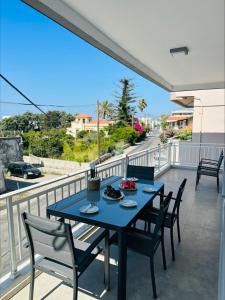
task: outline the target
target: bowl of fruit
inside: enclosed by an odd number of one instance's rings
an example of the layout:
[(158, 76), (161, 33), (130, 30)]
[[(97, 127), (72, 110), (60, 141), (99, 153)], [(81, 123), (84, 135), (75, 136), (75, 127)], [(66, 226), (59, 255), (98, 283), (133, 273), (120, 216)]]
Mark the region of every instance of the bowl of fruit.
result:
[(110, 185), (107, 185), (107, 186), (103, 193), (103, 198), (104, 198), (108, 200), (120, 200), (124, 198), (124, 194), (119, 190), (117, 190)]
[(123, 180), (122, 182), (121, 180), (120, 187), (122, 190), (132, 191), (136, 191), (137, 190), (136, 185), (136, 181), (130, 180)]

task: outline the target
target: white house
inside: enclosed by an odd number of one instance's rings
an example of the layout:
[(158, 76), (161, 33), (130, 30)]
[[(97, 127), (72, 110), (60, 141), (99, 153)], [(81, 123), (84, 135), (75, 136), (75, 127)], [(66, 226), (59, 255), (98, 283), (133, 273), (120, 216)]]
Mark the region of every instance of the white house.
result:
[[(71, 127), (67, 128), (67, 133), (72, 135), (76, 137), (77, 136), (77, 132), (82, 131), (89, 131), (89, 132), (93, 131), (97, 131), (98, 124), (97, 126), (98, 121), (97, 120), (93, 120), (91, 116), (87, 114), (78, 114), (77, 116), (76, 114), (74, 121), (71, 122)], [(109, 126), (109, 122), (103, 119), (99, 119), (99, 128), (100, 130), (105, 128), (105, 127)]]

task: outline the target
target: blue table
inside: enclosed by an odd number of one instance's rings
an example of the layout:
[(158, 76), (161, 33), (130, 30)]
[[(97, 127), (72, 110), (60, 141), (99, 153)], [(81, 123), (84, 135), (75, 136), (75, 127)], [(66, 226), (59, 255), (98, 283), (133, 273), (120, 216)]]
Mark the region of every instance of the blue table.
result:
[[(121, 206), (118, 201), (112, 201), (106, 200), (102, 197), (104, 189), (110, 183), (114, 188), (118, 188), (122, 177), (112, 176), (101, 182), (101, 189), (99, 193), (90, 193), (85, 190), (64, 199), (47, 207), (47, 216), (55, 216), (101, 227), (110, 230), (115, 230), (118, 234), (118, 286), (117, 299), (119, 300), (126, 299), (126, 268), (127, 258), (126, 235), (126, 230), (132, 223), (136, 221), (140, 212), (145, 206), (149, 205), (156, 196), (160, 194), (160, 201), (163, 202), (164, 186), (163, 182), (146, 180), (139, 180), (137, 183), (137, 191), (123, 191), (126, 198), (132, 199), (137, 201), (138, 205), (133, 208), (126, 208)], [(95, 203), (99, 208), (99, 213), (91, 215), (87, 214), (83, 214), (79, 211), (80, 207), (90, 203), (90, 200), (95, 202)], [(145, 187), (150, 187), (155, 189), (155, 192), (151, 193), (142, 192)]]

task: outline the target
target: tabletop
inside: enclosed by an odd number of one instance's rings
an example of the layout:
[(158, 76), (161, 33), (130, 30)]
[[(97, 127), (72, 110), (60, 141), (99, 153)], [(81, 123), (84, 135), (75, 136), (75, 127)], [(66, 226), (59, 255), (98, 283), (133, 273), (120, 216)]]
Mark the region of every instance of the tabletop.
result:
[[(100, 191), (96, 192), (89, 192), (85, 190), (70, 196), (47, 207), (47, 215), (51, 215), (61, 217), (72, 220), (74, 220), (101, 227), (111, 229), (120, 229), (129, 226), (130, 224), (144, 207), (153, 200), (158, 193), (163, 190), (164, 185), (161, 181), (140, 180), (137, 183), (137, 191), (123, 191), (125, 198), (123, 199), (131, 199), (137, 201), (137, 207), (128, 208), (121, 206), (118, 200), (105, 200), (103, 197), (104, 190), (109, 183), (118, 190), (122, 177), (112, 176), (102, 181)], [(90, 203), (93, 202), (99, 207), (99, 212), (95, 214), (85, 214), (80, 212), (81, 207)], [(142, 190), (145, 188), (153, 188), (157, 191), (152, 193), (147, 193)]]

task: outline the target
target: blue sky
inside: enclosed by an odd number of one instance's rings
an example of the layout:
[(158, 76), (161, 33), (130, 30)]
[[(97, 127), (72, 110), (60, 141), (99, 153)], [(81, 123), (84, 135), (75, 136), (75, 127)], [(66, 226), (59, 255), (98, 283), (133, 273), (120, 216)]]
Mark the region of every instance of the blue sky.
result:
[[(68, 31), (18, 0), (0, 0), (1, 6), (1, 44), (0, 61), (1, 73), (12, 82), (36, 103), (44, 104), (65, 105), (87, 105), (84, 107), (68, 108), (62, 109), (68, 112), (74, 113), (79, 112), (94, 114), (96, 101), (106, 99), (112, 101), (115, 99), (113, 95), (117, 88), (119, 79), (124, 77), (133, 79), (136, 86), (135, 90), (137, 97), (144, 98), (148, 101), (148, 106), (143, 114), (148, 114), (152, 116), (158, 116), (164, 113), (168, 113), (172, 110), (179, 107), (169, 101), (169, 93), (152, 83), (146, 80), (137, 74)], [(27, 111), (38, 112), (35, 108), (18, 105), (12, 105), (0, 103), (0, 117), (7, 115), (14, 115)], [(1, 90), (0, 95), (0, 101), (22, 102), (26, 102), (23, 98), (1, 81), (0, 85)], [(51, 109), (44, 107), (45, 111)]]

